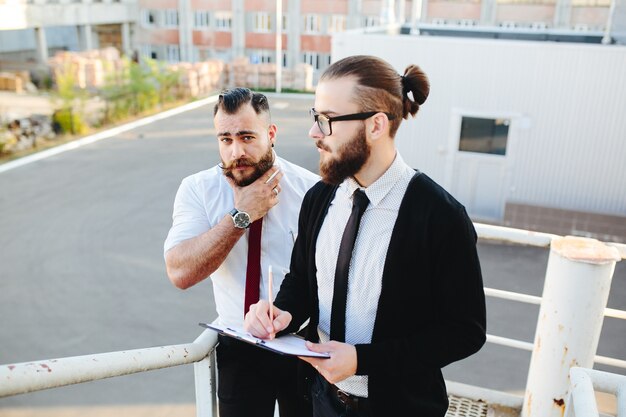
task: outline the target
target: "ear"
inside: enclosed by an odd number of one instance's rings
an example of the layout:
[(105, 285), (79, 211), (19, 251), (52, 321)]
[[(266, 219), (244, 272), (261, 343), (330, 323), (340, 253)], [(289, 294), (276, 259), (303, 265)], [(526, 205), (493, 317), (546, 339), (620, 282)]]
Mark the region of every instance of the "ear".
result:
[(388, 136), (389, 130), (389, 121), (387, 115), (381, 112), (379, 112), (368, 120), (366, 126), (367, 132), (370, 139), (374, 141), (384, 137)]
[(275, 124), (271, 124), (269, 127), (268, 132), (268, 137), (271, 145), (273, 148), (276, 138), (277, 131), (277, 127)]

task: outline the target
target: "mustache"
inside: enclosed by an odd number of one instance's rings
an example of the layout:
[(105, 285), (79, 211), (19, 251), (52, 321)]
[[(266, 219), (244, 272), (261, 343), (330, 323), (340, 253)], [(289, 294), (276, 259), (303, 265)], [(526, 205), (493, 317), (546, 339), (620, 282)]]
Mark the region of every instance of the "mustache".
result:
[(315, 141), (316, 147), (317, 147), (325, 151), (329, 152), (332, 150), (320, 140)]
[(242, 158), (235, 160), (228, 164), (221, 163), (217, 165), (224, 171), (228, 171), (234, 168), (238, 167), (247, 166), (252, 166), (256, 164), (251, 159), (245, 158)]

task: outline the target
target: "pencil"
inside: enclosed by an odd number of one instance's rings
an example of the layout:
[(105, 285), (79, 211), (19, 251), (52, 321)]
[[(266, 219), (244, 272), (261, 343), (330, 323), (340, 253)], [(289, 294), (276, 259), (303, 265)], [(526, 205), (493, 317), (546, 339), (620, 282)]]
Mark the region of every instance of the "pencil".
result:
[(272, 267), (270, 264), (269, 268), (268, 289), (269, 312), (270, 320), (273, 324), (274, 317), (273, 316), (273, 293), (272, 295), (273, 289), (273, 278)]
[(267, 184), (267, 183), (271, 182), (274, 178), (280, 171), (280, 169), (277, 169), (266, 181), (265, 183)]

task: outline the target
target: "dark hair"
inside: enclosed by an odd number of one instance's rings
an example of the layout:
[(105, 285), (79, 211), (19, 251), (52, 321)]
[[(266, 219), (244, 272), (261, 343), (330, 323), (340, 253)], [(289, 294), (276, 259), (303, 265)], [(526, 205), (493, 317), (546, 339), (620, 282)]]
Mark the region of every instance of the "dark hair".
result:
[(269, 104), (266, 96), (262, 94), (254, 92), (247, 88), (240, 87), (228, 90), (225, 90), (219, 95), (218, 100), (214, 107), (214, 117), (217, 113), (219, 109), (228, 114), (234, 114), (245, 104), (250, 103), (257, 114), (267, 113), (269, 117)]
[(414, 116), (429, 95), (430, 87), (426, 74), (416, 65), (410, 65), (404, 70), (404, 75), (400, 76), (390, 64), (378, 57), (362, 55), (357, 55), (342, 59), (329, 66), (321, 77), (320, 81), (352, 76), (356, 78), (357, 86), (354, 93), (354, 99), (360, 107), (359, 111), (363, 112), (370, 111), (382, 111), (392, 114), (396, 117), (390, 121), (390, 136), (394, 137), (403, 119), (408, 119), (409, 115)]

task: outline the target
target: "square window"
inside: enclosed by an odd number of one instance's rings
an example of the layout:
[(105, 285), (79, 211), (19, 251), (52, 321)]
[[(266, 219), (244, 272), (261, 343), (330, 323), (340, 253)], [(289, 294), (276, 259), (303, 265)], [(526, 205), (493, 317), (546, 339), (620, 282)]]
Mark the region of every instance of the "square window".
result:
[(482, 153), (496, 155), (505, 155), (508, 139), (510, 119), (493, 119), (470, 117), (462, 117), (459, 151)]

